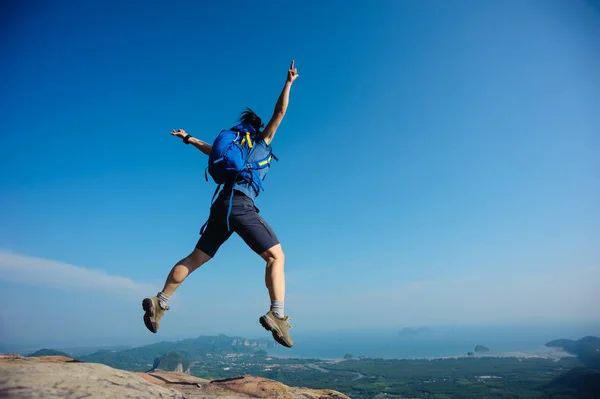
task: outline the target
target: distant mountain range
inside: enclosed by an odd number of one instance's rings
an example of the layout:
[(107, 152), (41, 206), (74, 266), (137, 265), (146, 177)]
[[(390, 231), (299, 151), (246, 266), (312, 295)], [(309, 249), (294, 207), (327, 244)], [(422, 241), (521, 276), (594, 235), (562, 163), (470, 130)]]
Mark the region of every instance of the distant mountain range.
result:
[(156, 359), (170, 353), (175, 353), (185, 358), (184, 363), (184, 372), (187, 367), (185, 361), (202, 361), (217, 355), (236, 353), (253, 353), (273, 347), (277, 344), (271, 340), (261, 339), (247, 339), (240, 337), (232, 337), (221, 334), (217, 336), (204, 336), (172, 342), (166, 341), (135, 348), (119, 350), (100, 350), (88, 355), (76, 358), (85, 362), (98, 362), (116, 368), (137, 371), (145, 371), (156, 366)]
[(216, 336), (204, 336), (172, 342), (166, 341), (140, 347), (121, 349), (102, 349), (86, 355), (72, 355), (63, 351), (44, 348), (28, 355), (28, 357), (55, 356), (63, 356), (90, 363), (101, 363), (116, 368), (135, 371), (146, 371), (157, 368), (167, 371), (174, 371), (180, 369), (184, 372), (189, 369), (190, 361), (202, 361), (216, 356), (230, 354), (266, 354), (265, 350), (276, 345), (272, 340), (260, 339), (248, 339), (240, 337), (232, 337), (223, 334)]

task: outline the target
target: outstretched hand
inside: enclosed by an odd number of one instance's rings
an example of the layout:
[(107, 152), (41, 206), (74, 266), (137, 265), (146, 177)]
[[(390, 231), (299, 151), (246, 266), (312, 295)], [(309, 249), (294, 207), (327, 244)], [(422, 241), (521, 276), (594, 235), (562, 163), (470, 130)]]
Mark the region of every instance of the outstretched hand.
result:
[(178, 129), (177, 132), (174, 128), (170, 133), (172, 135), (182, 138), (186, 136), (187, 134), (187, 132), (186, 131), (182, 129)]
[(290, 68), (288, 71), (287, 78), (287, 82), (293, 83), (298, 76), (297, 70), (294, 66), (294, 60), (292, 60)]

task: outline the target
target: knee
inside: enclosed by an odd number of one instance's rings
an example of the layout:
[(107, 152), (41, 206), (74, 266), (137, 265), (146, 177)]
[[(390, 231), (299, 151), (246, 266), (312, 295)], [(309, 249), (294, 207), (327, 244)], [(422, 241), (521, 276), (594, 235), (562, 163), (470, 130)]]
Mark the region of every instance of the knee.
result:
[(188, 275), (189, 275), (190, 271), (187, 267), (180, 264), (174, 267), (172, 271), (172, 280), (176, 283), (182, 283)]
[(285, 255), (280, 244), (277, 244), (277, 245), (267, 250), (261, 255), (266, 262), (270, 263), (277, 261), (283, 263), (285, 262)]
[(197, 249), (196, 249), (186, 257), (176, 264), (172, 270), (172, 279), (177, 283), (181, 283), (187, 276), (209, 260), (211, 258), (203, 252)]

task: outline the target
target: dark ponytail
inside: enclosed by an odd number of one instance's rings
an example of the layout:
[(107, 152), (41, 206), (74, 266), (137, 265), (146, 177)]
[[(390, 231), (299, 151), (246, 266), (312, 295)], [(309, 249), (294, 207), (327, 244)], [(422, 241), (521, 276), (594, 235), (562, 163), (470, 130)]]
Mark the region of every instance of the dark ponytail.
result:
[(246, 107), (246, 111), (244, 111), (240, 114), (240, 118), (239, 120), (243, 123), (251, 125), (255, 130), (258, 133), (263, 126), (264, 128), (264, 124), (262, 122), (261, 118), (253, 111), (250, 108)]

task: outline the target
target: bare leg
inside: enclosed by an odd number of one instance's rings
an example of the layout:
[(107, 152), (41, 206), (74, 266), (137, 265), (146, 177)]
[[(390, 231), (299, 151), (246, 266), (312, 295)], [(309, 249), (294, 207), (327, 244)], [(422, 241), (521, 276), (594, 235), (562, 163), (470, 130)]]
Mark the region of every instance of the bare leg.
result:
[(167, 295), (171, 296), (183, 281), (194, 271), (211, 259), (208, 255), (196, 248), (195, 248), (193, 252), (183, 259), (181, 260), (172, 268), (170, 273), (167, 278), (162, 292)]
[(280, 244), (277, 244), (260, 255), (266, 262), (265, 281), (272, 303), (271, 311), (265, 315), (260, 317), (259, 322), (266, 330), (272, 332), (273, 338), (280, 344), (287, 347), (292, 347), (294, 343), (289, 333), (289, 328), (291, 328), (288, 317), (283, 315), (283, 308), (280, 308), (278, 314), (274, 312), (274, 301), (279, 301), (283, 303), (285, 296), (285, 287), (284, 266), (285, 258)]
[(285, 280), (284, 269), (285, 257), (280, 243), (261, 253), (261, 257), (267, 262), (265, 273), (265, 283), (269, 293), (270, 299), (272, 300), (285, 301)]

